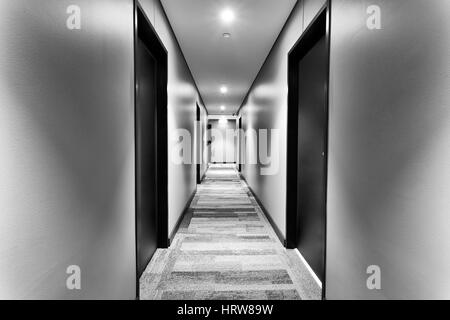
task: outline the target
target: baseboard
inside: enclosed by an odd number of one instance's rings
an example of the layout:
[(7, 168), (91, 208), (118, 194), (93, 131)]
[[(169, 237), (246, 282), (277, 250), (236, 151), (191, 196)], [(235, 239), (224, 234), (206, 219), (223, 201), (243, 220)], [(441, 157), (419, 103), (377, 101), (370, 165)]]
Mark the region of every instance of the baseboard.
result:
[(239, 172), (240, 177), (245, 181), (249, 190), (252, 194), (262, 211), (271, 225), (280, 241), (283, 245), (285, 248), (286, 246), (286, 240), (268, 212), (256, 194), (250, 186), (244, 176), (240, 173)]
[(176, 224), (169, 237), (168, 241), (168, 245), (170, 246), (175, 236), (178, 231), (181, 224), (185, 216), (189, 209), (193, 199), (197, 191), (197, 189), (196, 187), (193, 193), (192, 193), (187, 202), (179, 218), (178, 219)]
[(206, 166), (206, 168), (202, 176), (201, 177), (200, 181), (203, 182), (204, 178), (205, 180), (206, 174), (207, 172), (210, 167), (210, 163), (207, 163)]
[(318, 286), (322, 289), (322, 282), (318, 277), (314, 271), (306, 260), (298, 249), (297, 248), (293, 250), (299, 257), (302, 262), (305, 266), (312, 277)]

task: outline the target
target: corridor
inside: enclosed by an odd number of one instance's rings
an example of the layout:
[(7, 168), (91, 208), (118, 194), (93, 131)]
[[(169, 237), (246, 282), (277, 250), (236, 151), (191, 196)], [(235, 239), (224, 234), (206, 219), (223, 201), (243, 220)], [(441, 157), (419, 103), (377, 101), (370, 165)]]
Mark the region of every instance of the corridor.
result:
[(450, 0), (76, 0), (0, 0), (0, 209), (0, 299), (115, 300), (145, 300), (152, 305), (183, 305), (182, 300), (209, 300), (210, 307), (222, 300), (302, 300), (411, 300), (450, 299), (450, 36)]
[(283, 247), (246, 184), (240, 177), (234, 165), (211, 165), (207, 172), (171, 245), (169, 249), (158, 249), (140, 280), (140, 299), (203, 300), (213, 299), (228, 300), (248, 300), (252, 299), (265, 300), (278, 300), (321, 299), (321, 289), (315, 281), (294, 250), (288, 250)]

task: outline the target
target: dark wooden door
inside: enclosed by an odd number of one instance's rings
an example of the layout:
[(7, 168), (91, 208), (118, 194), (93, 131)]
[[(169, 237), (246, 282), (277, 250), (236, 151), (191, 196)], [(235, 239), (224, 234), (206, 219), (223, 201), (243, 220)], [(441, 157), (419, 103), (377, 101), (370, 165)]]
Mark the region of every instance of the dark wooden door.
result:
[(237, 150), (238, 154), (237, 158), (239, 162), (238, 165), (238, 171), (241, 172), (242, 172), (242, 166), (243, 162), (241, 156), (242, 158), (242, 153), (243, 147), (241, 144), (243, 140), (241, 136), (242, 134), (242, 118), (239, 118), (238, 123), (238, 133), (239, 131), (238, 141), (239, 149)]
[(201, 184), (201, 163), (203, 154), (202, 145), (202, 128), (200, 120), (201, 120), (201, 113), (199, 105), (197, 103), (196, 108), (196, 122), (195, 126), (197, 134), (196, 135), (196, 162), (197, 160), (196, 167), (196, 180), (197, 184)]
[(326, 176), (326, 148), (325, 144), (327, 131), (327, 99), (326, 88), (328, 72), (328, 56), (325, 36), (323, 36), (299, 62), (298, 79), (298, 154), (297, 215), (297, 245), (299, 250), (319, 278), (323, 281), (324, 275), (325, 225), (326, 184), (324, 183)]
[(157, 213), (157, 184), (156, 180), (157, 172), (157, 149), (156, 136), (157, 138), (156, 125), (156, 100), (157, 94), (156, 71), (156, 61), (150, 52), (142, 41), (138, 39), (136, 51), (136, 78), (137, 82), (136, 111), (136, 167), (137, 217), (137, 245), (138, 277), (142, 274), (157, 248), (158, 243), (157, 224), (158, 226)]

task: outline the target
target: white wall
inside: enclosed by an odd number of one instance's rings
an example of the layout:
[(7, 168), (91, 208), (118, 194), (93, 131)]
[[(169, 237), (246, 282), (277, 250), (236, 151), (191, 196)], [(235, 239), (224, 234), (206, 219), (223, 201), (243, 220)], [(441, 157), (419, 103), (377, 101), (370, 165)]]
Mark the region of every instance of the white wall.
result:
[[(326, 299), (450, 299), (450, 255), (450, 164), (450, 90), (450, 43), (448, 35), (450, 28), (450, 2), (438, 0), (374, 0), (332, 1), (330, 100), (328, 182), (326, 284)], [(282, 141), (286, 141), (287, 75), (287, 54), (322, 4), (311, 0), (298, 3), (256, 80), (241, 111), (244, 128), (279, 128), (282, 133)], [(266, 177), (258, 175), (260, 166), (245, 165), (243, 173), (279, 228), (285, 232), (286, 150), (283, 142), (280, 155), (282, 167), (278, 175)], [(381, 7), (382, 30), (370, 31), (366, 28), (367, 8), (371, 3)], [(370, 265), (381, 266), (381, 290), (368, 290), (366, 269)], [(253, 151), (256, 141), (249, 141), (246, 148)]]
[[(253, 129), (280, 129), (279, 158), (279, 169), (276, 175), (260, 175), (260, 169), (264, 166), (247, 164), (243, 166), (243, 175), (270, 215), (284, 237), (286, 228), (286, 156), (287, 92), (287, 64), (288, 52), (299, 38), (303, 31), (325, 2), (325, 0), (305, 0), (297, 3), (263, 66), (258, 75), (240, 111), (244, 130)], [(246, 148), (249, 153), (258, 150), (257, 145), (258, 141), (253, 139), (247, 139)]]
[[(331, 44), (330, 118), (327, 256), (327, 299), (450, 299), (450, 44), (450, 2), (439, 0), (374, 0), (369, 3), (381, 7), (382, 30), (370, 31), (366, 26), (367, 1), (333, 1)], [(378, 265), (381, 269), (381, 290), (368, 290), (366, 268), (370, 265)]]
[[(82, 15), (81, 30), (69, 31), (66, 27), (66, 9), (73, 2), (45, 0), (34, 3), (24, 0), (0, 1), (0, 151), (0, 298), (61, 299), (134, 299), (136, 290), (135, 225), (134, 93), (133, 0), (78, 0)], [(148, 0), (141, 3), (168, 51), (168, 121), (169, 135), (176, 128), (187, 128), (193, 135), (197, 102), (202, 103), (191, 75), (163, 12), (159, 1)], [(169, 233), (173, 229), (195, 187), (195, 165), (169, 165)], [(78, 264), (81, 268), (81, 291), (66, 290), (66, 267)], [(206, 115), (203, 109), (202, 118), (205, 123)], [(169, 151), (173, 144), (169, 141)]]
[[(135, 247), (134, 104), (133, 49), (133, 6), (130, 0), (78, 0), (77, 4), (82, 8), (82, 30), (70, 31), (66, 28), (66, 9), (73, 1), (38, 0), (0, 1), (0, 174), (0, 299), (134, 299), (136, 275)], [(69, 291), (66, 287), (66, 268), (70, 265), (81, 266), (81, 290)]]
[[(194, 148), (196, 113), (196, 101), (203, 110), (204, 107), (194, 81), (180, 49), (176, 39), (159, 0), (139, 0), (144, 10), (164, 45), (168, 53), (168, 104), (169, 166), (168, 165), (169, 174), (168, 181), (169, 191), (169, 235), (172, 233), (190, 197), (196, 189), (196, 176), (195, 153)], [(176, 140), (170, 138), (176, 130), (181, 128), (187, 130), (191, 133), (192, 139), (192, 163), (179, 165), (170, 161), (172, 149), (176, 147)], [(205, 113), (201, 116), (205, 119)]]

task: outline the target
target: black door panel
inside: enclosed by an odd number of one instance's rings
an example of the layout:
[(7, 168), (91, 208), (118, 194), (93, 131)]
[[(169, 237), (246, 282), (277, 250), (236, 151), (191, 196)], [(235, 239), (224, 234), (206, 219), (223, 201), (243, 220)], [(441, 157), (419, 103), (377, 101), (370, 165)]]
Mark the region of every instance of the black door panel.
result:
[(325, 177), (325, 146), (327, 127), (326, 107), (327, 60), (327, 50), (325, 36), (323, 36), (300, 61), (298, 66), (299, 72), (298, 92), (299, 96), (298, 115), (298, 144), (297, 225), (297, 245), (299, 250), (320, 279), (323, 280), (324, 274), (325, 226), (325, 201), (326, 193), (324, 181)]
[(157, 90), (156, 81), (156, 62), (154, 58), (141, 40), (138, 40), (136, 54), (136, 78), (137, 82), (136, 111), (136, 168), (137, 184), (136, 188), (137, 196), (137, 237), (138, 275), (140, 276), (146, 267), (157, 248), (158, 241), (157, 226), (157, 214), (156, 197), (157, 193), (156, 170), (156, 146), (156, 94)]

